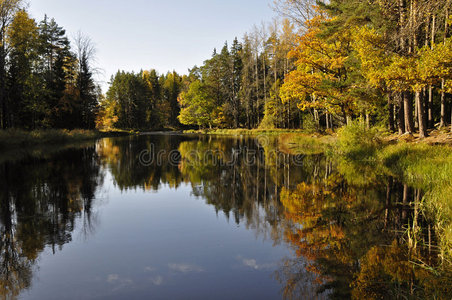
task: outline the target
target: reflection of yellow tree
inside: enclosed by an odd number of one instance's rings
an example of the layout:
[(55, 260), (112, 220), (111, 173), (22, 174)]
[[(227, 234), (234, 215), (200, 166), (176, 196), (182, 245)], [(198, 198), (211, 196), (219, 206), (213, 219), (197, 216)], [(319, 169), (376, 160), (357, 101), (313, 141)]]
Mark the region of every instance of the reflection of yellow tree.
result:
[(99, 155), (105, 163), (110, 164), (115, 164), (118, 162), (120, 154), (120, 148), (116, 145), (113, 143), (113, 139), (103, 139), (98, 143), (97, 148), (97, 150)]
[(407, 298), (444, 299), (449, 299), (452, 294), (452, 271), (445, 272), (440, 276), (433, 275), (429, 269), (418, 267), (414, 262), (423, 260), (420, 251), (411, 249), (394, 239), (390, 247), (374, 246), (368, 251), (361, 261), (361, 266), (360, 271), (357, 275), (355, 280), (352, 284), (353, 289), (352, 294), (354, 299), (387, 299), (401, 297)]
[[(349, 195), (343, 195), (334, 191), (335, 187), (340, 183), (334, 178), (330, 177), (328, 181), (324, 183), (317, 183), (309, 184), (303, 183), (299, 185), (296, 190), (291, 192), (283, 188), (281, 195), (281, 201), (286, 209), (286, 217), (293, 225), (285, 231), (285, 237), (296, 249), (297, 256), (302, 256), (313, 262), (306, 267), (310, 272), (321, 273), (315, 263), (319, 258), (328, 259), (332, 259), (334, 254), (334, 259), (341, 258), (342, 262), (346, 264), (351, 261), (346, 252), (337, 255), (344, 250), (345, 234), (342, 227), (337, 220), (325, 220), (323, 213), (332, 206), (345, 205), (345, 209), (349, 208), (350, 203), (355, 199)], [(324, 276), (323, 280), (328, 280)]]
[[(381, 194), (372, 191), (373, 187), (369, 185), (362, 186), (360, 180), (352, 187), (340, 174), (334, 173), (328, 177), (311, 183), (303, 182), (294, 190), (283, 189), (281, 199), (288, 222), (284, 234), (285, 239), (293, 246), (301, 263), (295, 260), (286, 262), (285, 266), (297, 264), (315, 276), (320, 287), (318, 291), (330, 290), (332, 297), (362, 299), (422, 298), (443, 299), (450, 299), (452, 278), (447, 271), (437, 275), (421, 265), (427, 261), (428, 251), (419, 247), (414, 247), (408, 243), (402, 231), (408, 222), (419, 225), (419, 217), (416, 213), (416, 205), (411, 219), (400, 219), (400, 215), (406, 214), (406, 207), (395, 213), (392, 225), (388, 225), (388, 210), (390, 206), (382, 207)], [(286, 278), (284, 291), (287, 296), (292, 296), (303, 283), (301, 279), (306, 276), (297, 271), (291, 273), (284, 269)], [(408, 197), (407, 186), (400, 185), (400, 191), (393, 192)], [(397, 230), (386, 231), (385, 228), (391, 226)], [(412, 195), (413, 199), (420, 196), (418, 191)], [(440, 280), (447, 283), (441, 285)]]
[(392, 297), (396, 297), (395, 291), (390, 290), (386, 287), (393, 281), (404, 282), (412, 281), (412, 276), (413, 268), (406, 255), (406, 251), (402, 250), (397, 241), (394, 241), (391, 247), (384, 247), (376, 246), (371, 248), (362, 260), (361, 269), (356, 279), (352, 284), (353, 290), (352, 294), (354, 299), (386, 299)]

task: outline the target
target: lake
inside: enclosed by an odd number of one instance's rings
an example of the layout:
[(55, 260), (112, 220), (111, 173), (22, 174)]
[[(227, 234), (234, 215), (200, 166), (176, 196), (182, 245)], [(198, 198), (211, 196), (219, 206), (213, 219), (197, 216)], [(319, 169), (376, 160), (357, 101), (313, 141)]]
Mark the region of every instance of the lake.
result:
[[(234, 138), (187, 135), (145, 135), (119, 138), (109, 138), (77, 146), (37, 151), (19, 151), (0, 160), (0, 225), (1, 235), (0, 295), (7, 299), (254, 299), (421, 298), (441, 290), (444, 280), (417, 266), (419, 260), (435, 266), (438, 262), (435, 243), (435, 233), (431, 225), (418, 211), (423, 191), (407, 185), (395, 178), (353, 169), (330, 156), (322, 154), (294, 155), (280, 148), (273, 138)], [(407, 233), (414, 223), (425, 241), (413, 250)]]

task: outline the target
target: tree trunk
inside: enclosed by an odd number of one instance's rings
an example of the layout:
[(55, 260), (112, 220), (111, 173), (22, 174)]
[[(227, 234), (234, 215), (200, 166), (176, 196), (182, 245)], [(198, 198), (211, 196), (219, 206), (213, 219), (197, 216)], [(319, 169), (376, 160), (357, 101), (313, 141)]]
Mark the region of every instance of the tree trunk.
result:
[(440, 128), (442, 128), (446, 126), (446, 102), (444, 89), (445, 87), (445, 81), (446, 80), (442, 79), (441, 86), (441, 113)]
[(409, 188), (407, 184), (405, 184), (403, 185), (403, 189), (402, 214), (402, 222), (404, 226), (406, 222), (408, 215), (408, 210), (409, 198), (408, 200), (409, 194)]
[(385, 213), (385, 217), (384, 228), (386, 229), (389, 222), (389, 215), (391, 203), (392, 189), (393, 178), (389, 178), (387, 185), (386, 196)]
[(301, 112), (302, 111), (298, 110), (299, 122), (299, 129), (302, 129), (303, 127), (303, 122)]
[(428, 124), (429, 128), (433, 128), (434, 127), (433, 110), (433, 88), (430, 84), (428, 92)]
[(267, 105), (267, 98), (266, 81), (266, 65), (265, 56), (264, 54), (262, 55), (263, 59), (263, 80), (264, 82), (263, 81), (264, 92), (263, 90), (264, 94), (264, 104)]
[(346, 115), (346, 122), (347, 126), (351, 125), (351, 117), (348, 115)]
[(319, 114), (317, 109), (314, 109), (314, 119), (316, 124), (316, 128), (319, 129), (320, 125)]
[[(416, 101), (416, 99), (417, 95), (415, 93), (415, 99), (414, 104), (415, 110), (414, 114), (415, 118), (414, 119), (414, 126), (415, 130), (419, 128), (418, 116), (419, 114), (419, 101)], [(418, 96), (421, 97), (421, 95)]]
[[(433, 111), (433, 89), (432, 85), (429, 85), (428, 94), (428, 126), (431, 128), (435, 127), (434, 126)], [(432, 18), (431, 37), (431, 47), (432, 51), (434, 49), (435, 41), (436, 20), (436, 18), (435, 14)]]
[(410, 133), (410, 134), (414, 132), (413, 111), (411, 96), (412, 95), (408, 92), (403, 92), (402, 94), (404, 106), (404, 110), (405, 128), (405, 133)]
[(406, 1), (404, 0), (399, 0), (398, 6), (399, 14), (399, 24), (400, 45), (399, 45), (401, 50), (404, 51), (405, 51), (406, 46), (406, 42), (405, 39), (401, 33), (402, 29), (400, 26), (403, 26), (404, 23), (405, 25), (406, 4)]
[(1, 126), (4, 130), (8, 127), (8, 121), (7, 123), (8, 115), (7, 101), (6, 94), (6, 69), (5, 71), (6, 63), (6, 55), (5, 46), (3, 45), (1, 46), (0, 47), (0, 93), (1, 115)]
[(405, 133), (405, 119), (403, 99), (402, 95), (400, 93), (399, 98), (400, 96), (398, 103), (398, 110), (397, 117), (398, 121), (397, 123), (398, 127), (399, 135), (403, 135), (401, 134)]
[(326, 129), (330, 129), (329, 119), (329, 115), (327, 112), (326, 114)]
[(288, 100), (287, 115), (287, 128), (290, 129), (290, 103)]
[(259, 61), (258, 54), (256, 54), (256, 66), (255, 70), (256, 74), (255, 73), (256, 79), (256, 104), (257, 124), (255, 125), (259, 126), (260, 122), (260, 106), (259, 87), (259, 76), (258, 67)]
[(423, 100), (423, 98), (420, 91), (416, 91), (418, 92), (415, 92), (415, 99), (417, 104), (418, 110), (418, 116), (419, 132), (419, 136), (420, 138), (424, 138), (428, 136), (426, 122), (425, 114), (425, 110)]
[(394, 106), (391, 95), (389, 93), (387, 97), (388, 99), (388, 114), (389, 128), (390, 132), (394, 132), (395, 131), (394, 120)]
[[(446, 102), (444, 88), (445, 84), (445, 80), (443, 77), (441, 85), (441, 115), (440, 128), (445, 127), (446, 125)], [(445, 20), (443, 38), (443, 43), (446, 44), (446, 42), (448, 30), (449, 12), (448, 7), (446, 7), (445, 16)], [(451, 123), (451, 132), (452, 130), (452, 121)], [(452, 120), (452, 115), (451, 117), (451, 122)], [(448, 3), (446, 4), (449, 4), (449, 0)]]

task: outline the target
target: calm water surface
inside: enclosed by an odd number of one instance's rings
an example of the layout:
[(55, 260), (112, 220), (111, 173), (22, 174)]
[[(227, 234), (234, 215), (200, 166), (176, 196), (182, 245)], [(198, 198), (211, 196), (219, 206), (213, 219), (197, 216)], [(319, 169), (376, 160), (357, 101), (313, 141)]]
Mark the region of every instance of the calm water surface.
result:
[[(275, 141), (167, 135), (106, 139), (84, 146), (24, 155), (15, 159), (3, 159), (0, 165), (0, 210), (1, 248), (0, 289), (1, 297), (11, 299), (269, 299), (292, 298), (296, 299), (361, 298), (408, 298), (426, 289), (422, 275), (413, 270), (405, 247), (403, 229), (416, 217), (416, 200), (422, 192), (389, 178), (362, 172), (353, 172), (345, 166), (321, 155), (292, 156), (286, 151), (280, 151)], [(432, 251), (431, 247), (418, 254), (423, 257)], [(426, 222), (431, 243), (434, 235)]]

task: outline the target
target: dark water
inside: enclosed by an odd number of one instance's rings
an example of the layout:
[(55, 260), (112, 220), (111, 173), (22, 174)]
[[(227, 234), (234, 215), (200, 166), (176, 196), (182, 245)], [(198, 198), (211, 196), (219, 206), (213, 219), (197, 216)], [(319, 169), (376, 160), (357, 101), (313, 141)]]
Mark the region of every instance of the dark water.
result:
[[(0, 219), (1, 241), (0, 290), (1, 298), (42, 299), (306, 299), (350, 298), (363, 299), (428, 298), (432, 295), (444, 296), (444, 280), (413, 264), (421, 260), (435, 266), (435, 234), (429, 223), (420, 216), (418, 205), (422, 192), (391, 178), (356, 170), (323, 155), (293, 156), (279, 150), (274, 141), (266, 140), (215, 138), (180, 136), (145, 136), (125, 138), (106, 139), (81, 147), (42, 152), (37, 155), (23, 155), (17, 159), (3, 159), (0, 165)], [(405, 233), (414, 221), (421, 228), (424, 245), (413, 250)]]

